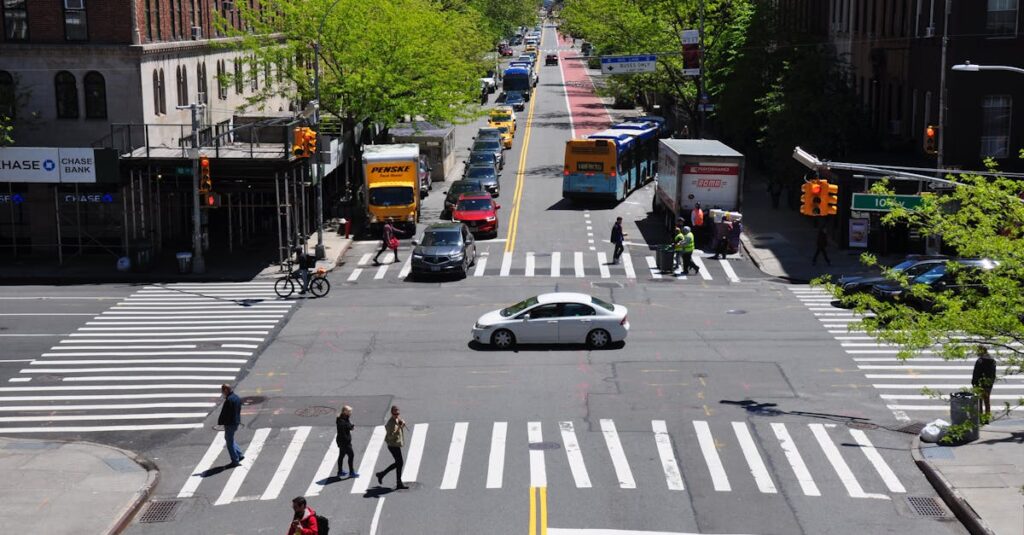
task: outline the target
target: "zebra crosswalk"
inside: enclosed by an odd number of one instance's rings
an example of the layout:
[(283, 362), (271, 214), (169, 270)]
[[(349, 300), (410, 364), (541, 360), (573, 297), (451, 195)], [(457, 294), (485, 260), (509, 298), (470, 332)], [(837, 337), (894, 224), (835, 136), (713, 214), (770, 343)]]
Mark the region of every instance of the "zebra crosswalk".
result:
[[(629, 421), (629, 433), (622, 435), (613, 419), (598, 419), (593, 430), (586, 421), (471, 422), (415, 423), (408, 429), (403, 480), (421, 488), (444, 492), (459, 489), (486, 491), (535, 487), (590, 489), (595, 488), (681, 492), (692, 486), (723, 492), (754, 492), (765, 495), (846, 496), (850, 498), (887, 500), (907, 491), (866, 431), (824, 423), (691, 421), (671, 425), (664, 420), (651, 420), (641, 432)], [(192, 471), (186, 475), (177, 496), (186, 499), (202, 493), (219, 506), (237, 502), (278, 499), (282, 495), (318, 496), (326, 492), (361, 495), (377, 485), (374, 472), (391, 461), (384, 447), (384, 426), (357, 427), (354, 438), (359, 477), (344, 479), (336, 477), (338, 454), (333, 426), (254, 429), (247, 445), (240, 440), (246, 458), (223, 479), (216, 463), (227, 463), (223, 431), (216, 434)], [(485, 454), (488, 462), (476, 462)]]
[[(834, 297), (824, 288), (790, 287), (791, 292), (806, 307), (852, 359), (898, 420), (911, 421), (911, 414), (920, 419), (949, 418), (949, 404), (948, 397), (950, 393), (970, 388), (973, 365), (972, 360), (946, 360), (939, 355), (939, 348), (928, 349), (908, 361), (896, 357), (900, 347), (876, 339), (863, 330), (856, 330), (849, 328), (862, 317), (853, 311), (833, 306)], [(1001, 405), (1006, 401), (1014, 401), (1024, 396), (1024, 377), (1007, 375), (993, 386), (992, 402)], [(999, 370), (1005, 369), (1005, 361), (995, 351)], [(1022, 410), (1021, 406), (1012, 410)]]
[(222, 383), (231, 383), (295, 303), (275, 298), (272, 281), (238, 283), (188, 283), (145, 286), (88, 321), (24, 367), (0, 389), (0, 434), (23, 433), (80, 433), (198, 428), (216, 405)]

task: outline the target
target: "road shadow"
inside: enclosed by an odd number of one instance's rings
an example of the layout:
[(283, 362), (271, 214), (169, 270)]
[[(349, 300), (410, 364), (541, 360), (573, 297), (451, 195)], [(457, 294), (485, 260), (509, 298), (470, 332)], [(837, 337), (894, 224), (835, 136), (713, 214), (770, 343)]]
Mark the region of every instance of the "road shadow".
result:
[(482, 352), (510, 352), (514, 353), (527, 352), (547, 352), (571, 350), (581, 350), (601, 351), (622, 349), (626, 345), (625, 341), (613, 342), (606, 347), (601, 349), (591, 349), (585, 344), (523, 344), (517, 343), (512, 349), (500, 349), (474, 341), (470, 341), (467, 345), (471, 350)]
[(546, 175), (553, 178), (561, 179), (562, 176), (563, 166), (559, 165), (550, 165), (548, 166), (543, 166), (533, 167), (526, 170), (526, 175)]
[(561, 210), (572, 211), (580, 211), (590, 209), (611, 209), (621, 204), (617, 201), (611, 200), (607, 201), (597, 200), (592, 200), (570, 199), (562, 198), (557, 201), (545, 209), (555, 211)]
[(655, 216), (654, 212), (648, 212), (644, 219), (634, 220), (634, 223), (637, 227), (644, 241), (649, 244), (661, 244), (671, 242), (669, 234), (662, 224), (661, 218)]

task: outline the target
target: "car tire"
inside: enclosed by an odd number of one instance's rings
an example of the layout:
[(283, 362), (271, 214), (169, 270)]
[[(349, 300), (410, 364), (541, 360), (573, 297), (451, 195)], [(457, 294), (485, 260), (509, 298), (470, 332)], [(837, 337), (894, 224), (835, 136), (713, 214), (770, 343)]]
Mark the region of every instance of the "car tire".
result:
[(510, 331), (506, 329), (499, 329), (493, 333), (490, 339), (491, 345), (497, 349), (510, 349), (516, 346), (516, 342), (515, 335)]
[(587, 334), (586, 341), (586, 345), (591, 349), (602, 349), (608, 347), (612, 342), (610, 334), (605, 329), (594, 329)]

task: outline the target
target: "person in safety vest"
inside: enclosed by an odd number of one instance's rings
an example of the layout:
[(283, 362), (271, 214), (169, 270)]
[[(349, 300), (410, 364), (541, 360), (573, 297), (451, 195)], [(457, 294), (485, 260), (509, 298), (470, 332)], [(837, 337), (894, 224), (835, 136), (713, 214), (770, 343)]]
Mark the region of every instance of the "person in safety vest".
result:
[(691, 231), (690, 227), (683, 227), (682, 232), (682, 255), (682, 271), (684, 275), (688, 275), (692, 267), (694, 274), (699, 273), (699, 268), (693, 261), (692, 257), (695, 247), (695, 238)]

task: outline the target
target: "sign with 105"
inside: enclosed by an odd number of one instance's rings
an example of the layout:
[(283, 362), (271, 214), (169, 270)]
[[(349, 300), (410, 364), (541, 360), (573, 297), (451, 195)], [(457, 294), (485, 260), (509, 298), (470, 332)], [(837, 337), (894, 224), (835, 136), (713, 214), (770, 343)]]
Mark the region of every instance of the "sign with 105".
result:
[(853, 193), (851, 210), (864, 211), (888, 212), (897, 206), (912, 210), (918, 207), (922, 204), (922, 197), (917, 195), (883, 195), (859, 193)]

